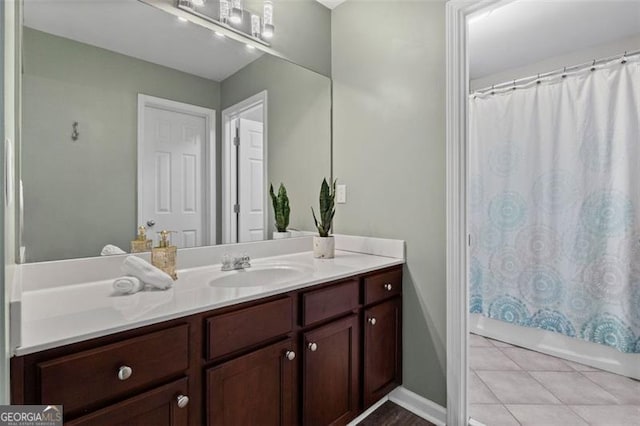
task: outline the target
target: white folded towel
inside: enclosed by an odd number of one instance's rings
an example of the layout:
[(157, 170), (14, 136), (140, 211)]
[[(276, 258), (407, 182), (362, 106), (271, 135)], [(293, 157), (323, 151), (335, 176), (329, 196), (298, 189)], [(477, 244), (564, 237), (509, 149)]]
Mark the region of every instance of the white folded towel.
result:
[(135, 277), (141, 280), (145, 284), (147, 284), (162, 290), (170, 288), (173, 284), (173, 279), (166, 273), (140, 258), (135, 256), (127, 256), (124, 261), (121, 268), (124, 273)]
[(117, 291), (121, 293), (128, 294), (132, 294), (141, 291), (144, 287), (143, 282), (139, 279), (135, 277), (131, 276), (124, 276), (116, 279), (113, 284), (113, 288)]
[(108, 244), (103, 247), (100, 254), (102, 256), (108, 256), (113, 255), (126, 254), (126, 252), (120, 248), (114, 245)]

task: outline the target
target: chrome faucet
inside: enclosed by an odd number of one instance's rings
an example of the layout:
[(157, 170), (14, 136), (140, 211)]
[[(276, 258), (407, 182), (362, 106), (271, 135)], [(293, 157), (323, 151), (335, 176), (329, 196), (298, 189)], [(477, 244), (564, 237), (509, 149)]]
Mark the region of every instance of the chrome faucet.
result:
[(251, 267), (250, 258), (247, 254), (238, 257), (232, 256), (225, 254), (222, 259), (222, 264), (221, 271), (242, 270)]

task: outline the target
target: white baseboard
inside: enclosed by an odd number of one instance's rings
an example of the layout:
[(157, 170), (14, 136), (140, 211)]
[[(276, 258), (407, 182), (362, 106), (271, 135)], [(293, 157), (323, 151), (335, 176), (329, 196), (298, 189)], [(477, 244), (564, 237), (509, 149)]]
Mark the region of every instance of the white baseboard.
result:
[(370, 407), (360, 415), (349, 423), (348, 422), (347, 426), (355, 426), (362, 421), (371, 414), (378, 408), (382, 405), (387, 401), (389, 400), (388, 394), (387, 396), (385, 396), (377, 402)]
[(420, 417), (433, 423), (438, 426), (446, 426), (446, 409), (439, 405), (401, 386), (393, 390), (388, 396), (389, 400), (410, 411)]

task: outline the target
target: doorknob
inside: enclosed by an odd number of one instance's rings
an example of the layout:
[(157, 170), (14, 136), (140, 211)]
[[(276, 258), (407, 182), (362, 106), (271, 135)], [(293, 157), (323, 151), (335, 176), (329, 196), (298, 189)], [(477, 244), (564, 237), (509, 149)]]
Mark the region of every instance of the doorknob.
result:
[(149, 220), (146, 223), (148, 228), (149, 227), (153, 227), (155, 225), (155, 221), (153, 220)]

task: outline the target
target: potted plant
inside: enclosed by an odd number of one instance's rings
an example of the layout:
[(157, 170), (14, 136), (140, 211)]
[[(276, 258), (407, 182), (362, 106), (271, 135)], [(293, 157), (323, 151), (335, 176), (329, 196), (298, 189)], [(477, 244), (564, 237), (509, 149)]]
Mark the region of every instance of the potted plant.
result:
[(281, 239), (290, 237), (290, 233), (287, 229), (289, 222), (290, 210), (289, 201), (285, 187), (281, 182), (277, 196), (274, 192), (273, 185), (270, 185), (270, 194), (272, 201), (274, 210), (276, 231), (273, 232), (273, 239)]
[(334, 237), (329, 234), (331, 230), (333, 218), (335, 214), (335, 192), (336, 180), (330, 188), (325, 178), (322, 182), (319, 199), (320, 211), (319, 209), (320, 220), (319, 222), (312, 207), (311, 209), (316, 228), (317, 228), (320, 236), (313, 236), (314, 258), (334, 258), (335, 254), (335, 244)]

